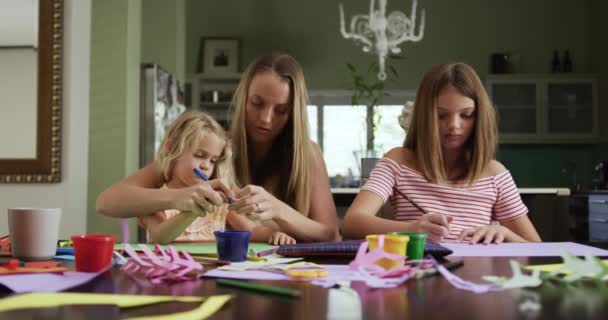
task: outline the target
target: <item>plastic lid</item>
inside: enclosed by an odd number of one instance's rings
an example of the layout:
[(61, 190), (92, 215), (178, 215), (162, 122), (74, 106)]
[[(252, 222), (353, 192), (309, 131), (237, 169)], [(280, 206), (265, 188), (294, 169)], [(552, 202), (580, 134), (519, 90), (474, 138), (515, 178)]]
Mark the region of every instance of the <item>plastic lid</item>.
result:
[(427, 234), (423, 233), (407, 232), (392, 232), (388, 234), (391, 235), (405, 235), (409, 236), (411, 240), (424, 240), (427, 238)]

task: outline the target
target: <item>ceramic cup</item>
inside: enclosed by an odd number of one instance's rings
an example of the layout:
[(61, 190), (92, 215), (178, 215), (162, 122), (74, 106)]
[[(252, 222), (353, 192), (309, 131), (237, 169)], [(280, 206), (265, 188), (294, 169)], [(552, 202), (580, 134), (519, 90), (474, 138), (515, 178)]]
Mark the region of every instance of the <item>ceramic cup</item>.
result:
[(61, 218), (61, 208), (9, 208), (8, 212), (9, 230), (11, 242), (11, 248), (13, 257), (23, 260), (47, 260), (55, 256), (57, 245), (59, 230), (59, 225)]

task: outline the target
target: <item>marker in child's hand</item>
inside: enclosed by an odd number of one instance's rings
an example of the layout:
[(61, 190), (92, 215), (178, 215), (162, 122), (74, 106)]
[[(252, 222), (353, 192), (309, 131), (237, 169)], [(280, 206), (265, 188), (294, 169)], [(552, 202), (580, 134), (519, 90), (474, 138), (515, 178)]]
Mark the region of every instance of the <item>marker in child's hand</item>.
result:
[[(208, 177), (202, 172), (197, 168), (193, 168), (193, 172), (199, 177), (203, 180), (205, 181), (209, 181)], [(233, 202), (232, 198), (228, 197), (227, 196), (228, 204), (232, 204)]]

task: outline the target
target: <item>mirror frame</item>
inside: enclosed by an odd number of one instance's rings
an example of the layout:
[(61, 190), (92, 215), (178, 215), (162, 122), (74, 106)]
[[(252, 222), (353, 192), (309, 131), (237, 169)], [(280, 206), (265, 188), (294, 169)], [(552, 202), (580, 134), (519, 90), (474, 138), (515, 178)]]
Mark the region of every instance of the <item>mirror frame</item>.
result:
[(0, 159), (0, 183), (56, 183), (61, 182), (61, 156), (62, 92), (63, 8), (63, 0), (39, 0), (38, 64), (37, 131), (36, 159)]

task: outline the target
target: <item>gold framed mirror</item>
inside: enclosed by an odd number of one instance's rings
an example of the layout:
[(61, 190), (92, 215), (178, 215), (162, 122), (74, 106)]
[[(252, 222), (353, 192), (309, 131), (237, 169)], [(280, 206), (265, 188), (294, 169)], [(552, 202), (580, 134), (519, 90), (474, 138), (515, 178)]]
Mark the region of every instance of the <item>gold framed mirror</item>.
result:
[[(33, 69), (29, 85), (22, 85), (13, 89), (20, 92), (21, 96), (31, 100), (31, 114), (26, 113), (27, 101), (22, 103), (19, 99), (0, 107), (0, 118), (6, 117), (0, 129), (0, 135), (4, 135), (6, 139), (0, 146), (0, 183), (56, 183), (61, 181), (62, 74), (63, 26), (63, 0), (40, 0), (32, 2), (37, 9), (37, 18), (33, 18), (33, 25), (39, 27), (31, 33), (37, 36), (37, 42), (30, 46), (4, 44), (0, 43), (0, 51), (5, 55), (10, 53), (17, 59), (23, 59), (30, 51), (32, 61), (12, 68), (15, 72), (26, 72)], [(5, 75), (5, 83), (19, 83), (21, 74)], [(25, 144), (25, 149), (30, 150), (30, 154), (13, 151), (11, 146)], [(24, 137), (28, 134), (19, 134), (20, 130), (31, 135), (31, 140)], [(11, 10), (13, 6), (1, 10)], [(11, 94), (9, 87), (7, 94)], [(31, 92), (24, 91), (31, 88)], [(18, 119), (23, 119), (21, 124)]]

